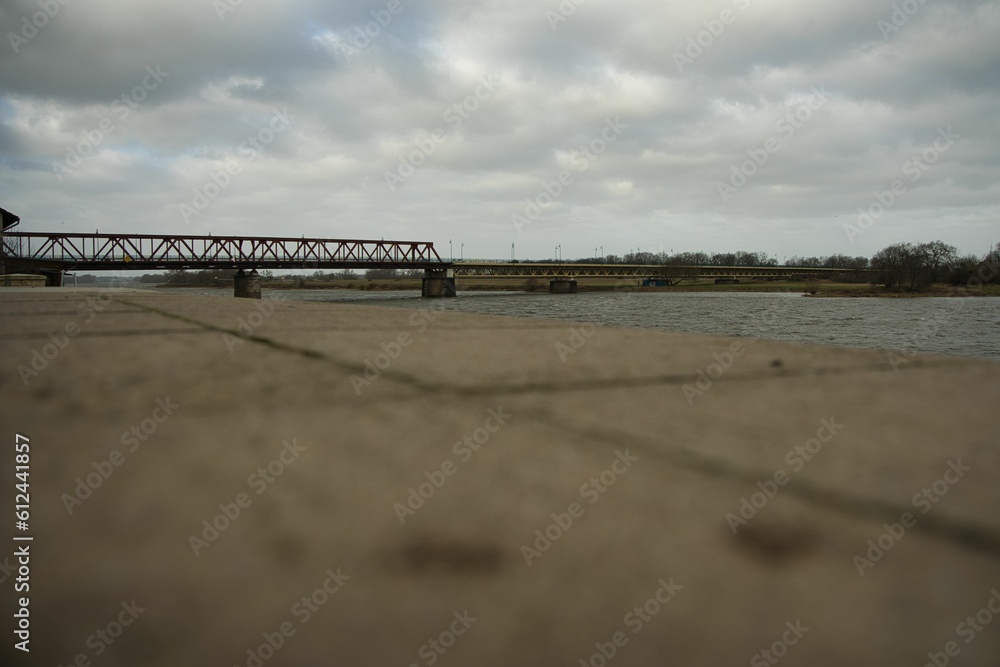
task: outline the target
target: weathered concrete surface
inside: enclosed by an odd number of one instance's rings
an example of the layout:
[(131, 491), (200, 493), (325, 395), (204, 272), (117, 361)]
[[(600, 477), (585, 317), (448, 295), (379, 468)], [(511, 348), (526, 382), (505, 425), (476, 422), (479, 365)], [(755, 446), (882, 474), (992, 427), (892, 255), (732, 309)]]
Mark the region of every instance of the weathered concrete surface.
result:
[[(438, 665), (580, 665), (622, 631), (610, 665), (773, 664), (757, 653), (781, 641), (788, 622), (808, 629), (779, 658), (782, 665), (923, 665), (953, 641), (954, 666), (1000, 663), (1000, 618), (980, 612), (981, 632), (968, 623), (1000, 588), (999, 367), (992, 363), (941, 357), (908, 357), (895, 368), (885, 353), (447, 313), (358, 306), (55, 289), (0, 292), (5, 471), (12, 471), (14, 432), (32, 437), (32, 660), (3, 643), (3, 664), (69, 665), (81, 654), (95, 665), (253, 665), (264, 634), (295, 630), (264, 665), (395, 664)], [(190, 540), (243, 492), (249, 502), (215, 539), (194, 550)], [(70, 324), (80, 328), (36, 375), (18, 371)], [(122, 462), (80, 503), (68, 496), (116, 450)], [(301, 602), (337, 571), (350, 578), (307, 618)], [(428, 645), (466, 611), (477, 620), (440, 656)], [(444, 483), (402, 524), (397, 509), (429, 476)], [(144, 610), (109, 646), (97, 635), (133, 601)], [(643, 620), (632, 611), (655, 595), (662, 581), (676, 585), (672, 599)], [(743, 525), (730, 518), (761, 487), (777, 492)], [(729, 349), (740, 353), (710, 387), (703, 376)], [(547, 527), (557, 538), (527, 564), (524, 551)], [(857, 561), (879, 537), (892, 548), (869, 566)], [(916, 523), (891, 539), (884, 531), (908, 511)], [(580, 509), (567, 530), (550, 527), (574, 502)], [(14, 575), (3, 574), (4, 610), (12, 609)], [(363, 384), (366, 362), (385, 365), (384, 349), (397, 356)], [(461, 442), (486, 433), (498, 426), (476, 452)], [(14, 503), (11, 481), (3, 486), (4, 507)], [(270, 464), (277, 477), (250, 477)]]

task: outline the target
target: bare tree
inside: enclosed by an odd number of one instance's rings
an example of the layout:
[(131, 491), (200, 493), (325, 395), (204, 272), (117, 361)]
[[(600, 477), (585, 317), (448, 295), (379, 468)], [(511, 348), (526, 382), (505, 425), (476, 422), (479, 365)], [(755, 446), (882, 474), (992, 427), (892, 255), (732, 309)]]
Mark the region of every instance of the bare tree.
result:
[(881, 271), (881, 280), (886, 287), (892, 289), (903, 287), (914, 289), (927, 285), (931, 282), (930, 259), (928, 249), (923, 246), (915, 246), (909, 243), (902, 243), (889, 246), (874, 255), (871, 261), (872, 268)]
[(922, 252), (926, 259), (926, 267), (930, 272), (930, 282), (937, 282), (944, 277), (946, 271), (952, 267), (958, 256), (957, 249), (953, 246), (946, 244), (941, 241), (935, 241), (917, 246), (917, 251)]

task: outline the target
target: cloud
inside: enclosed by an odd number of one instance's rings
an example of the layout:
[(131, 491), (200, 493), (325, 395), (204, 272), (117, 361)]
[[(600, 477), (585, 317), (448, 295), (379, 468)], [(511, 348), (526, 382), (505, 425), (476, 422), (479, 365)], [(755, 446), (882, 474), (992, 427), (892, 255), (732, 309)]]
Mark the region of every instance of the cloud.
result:
[[(520, 256), (547, 257), (561, 243), (566, 257), (591, 255), (596, 245), (618, 255), (633, 247), (717, 251), (744, 249), (776, 254), (870, 254), (888, 242), (942, 239), (967, 252), (982, 252), (997, 239), (1000, 148), (994, 120), (1000, 63), (998, 2), (895, 2), (855, 0), (819, 6), (782, 0), (728, 0), (703, 3), (591, 0), (585, 2), (357, 0), (332, 4), (314, 0), (176, 0), (172, 1), (68, 0), (50, 17), (35, 0), (13, 0), (2, 11), (4, 42), (0, 47), (0, 171), (5, 207), (22, 215), (22, 228), (177, 233), (282, 234), (465, 242), (467, 257), (506, 257), (514, 241)], [(917, 179), (871, 232), (851, 245), (840, 226), (895, 179), (906, 178), (904, 167), (949, 127), (961, 137)], [(573, 181), (520, 232), (511, 220), (565, 169)], [(583, 170), (579, 155), (614, 117), (628, 128)], [(771, 138), (777, 147), (727, 199), (719, 191)], [(198, 214), (185, 216), (182, 208), (235, 163), (228, 183)], [(829, 98), (788, 132), (777, 124), (804, 105), (820, 86)], [(294, 120), (252, 153), (245, 147), (282, 111)], [(394, 191), (385, 182), (430, 141), (419, 165)], [(483, 80), (499, 81), (496, 91), (476, 97)], [(167, 74), (151, 87), (148, 67)]]

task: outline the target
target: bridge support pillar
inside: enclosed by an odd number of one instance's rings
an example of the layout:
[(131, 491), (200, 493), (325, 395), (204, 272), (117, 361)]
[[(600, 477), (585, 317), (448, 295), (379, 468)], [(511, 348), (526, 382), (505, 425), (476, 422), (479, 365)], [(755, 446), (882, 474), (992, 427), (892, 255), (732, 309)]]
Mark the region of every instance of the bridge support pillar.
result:
[(255, 268), (246, 274), (241, 268), (234, 277), (234, 296), (238, 298), (250, 298), (261, 299), (261, 289), (260, 278)]
[(578, 288), (577, 281), (568, 279), (556, 279), (550, 281), (549, 292), (555, 294), (578, 293)]
[(422, 297), (429, 298), (453, 297), (457, 296), (454, 274), (452, 269), (441, 270), (433, 269), (426, 269), (425, 276), (422, 281)]
[(50, 287), (61, 287), (63, 284), (63, 275), (62, 271), (41, 271), (40, 273), (46, 277), (46, 285)]

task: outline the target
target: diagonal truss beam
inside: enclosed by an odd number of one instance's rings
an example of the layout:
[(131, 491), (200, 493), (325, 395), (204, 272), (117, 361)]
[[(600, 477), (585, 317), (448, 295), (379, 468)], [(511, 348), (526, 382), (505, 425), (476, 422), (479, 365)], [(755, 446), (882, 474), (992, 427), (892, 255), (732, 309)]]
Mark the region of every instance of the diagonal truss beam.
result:
[(123, 234), (7, 233), (3, 239), (3, 255), (13, 260), (65, 263), (67, 268), (84, 269), (254, 268), (441, 268), (445, 264), (430, 242), (276, 237), (199, 236)]

